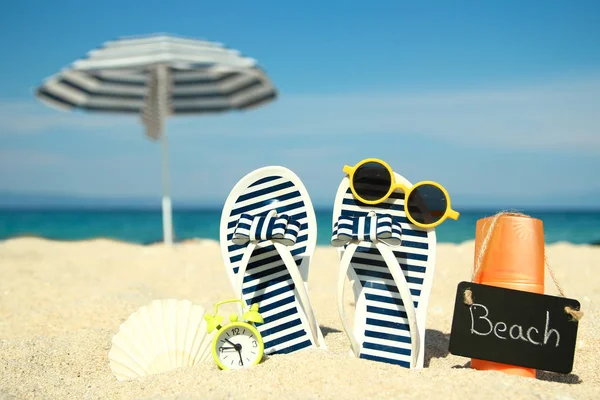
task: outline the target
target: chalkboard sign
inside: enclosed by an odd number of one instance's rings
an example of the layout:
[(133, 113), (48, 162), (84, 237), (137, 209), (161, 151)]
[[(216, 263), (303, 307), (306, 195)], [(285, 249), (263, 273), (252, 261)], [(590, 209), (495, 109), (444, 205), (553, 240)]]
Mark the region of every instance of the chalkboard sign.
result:
[[(462, 281), (458, 286), (455, 303), (449, 346), (450, 353), (466, 357), (537, 369), (562, 373), (570, 373), (573, 365), (578, 326), (578, 322), (565, 312), (566, 306), (579, 311), (581, 305), (577, 300), (514, 290)], [(471, 290), (472, 304), (467, 306), (464, 301), (464, 294), (467, 289)]]

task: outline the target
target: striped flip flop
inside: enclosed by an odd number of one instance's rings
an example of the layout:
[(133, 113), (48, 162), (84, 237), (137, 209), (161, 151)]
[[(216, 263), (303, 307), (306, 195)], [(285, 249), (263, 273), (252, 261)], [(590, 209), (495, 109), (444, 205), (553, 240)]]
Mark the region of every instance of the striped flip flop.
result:
[[(349, 186), (349, 177), (344, 177), (338, 189), (334, 205), (332, 245), (338, 247), (341, 259), (338, 280), (338, 307), (344, 328), (351, 342), (351, 352), (356, 357), (395, 364), (408, 368), (422, 368), (424, 360), (424, 342), (427, 307), (434, 273), (436, 238), (434, 229), (418, 228), (407, 220), (404, 210), (404, 194), (396, 191), (382, 203), (368, 206), (355, 199)], [(356, 306), (353, 329), (348, 326), (343, 305), (343, 293), (346, 274), (352, 284)], [(405, 178), (395, 173), (397, 182), (412, 186)]]
[(264, 340), (265, 354), (288, 353), (312, 347), (325, 348), (325, 343), (308, 298), (307, 284), (310, 261), (316, 245), (317, 235), (316, 217), (309, 195), (299, 178), (289, 169), (278, 166), (269, 166), (254, 171), (244, 177), (235, 185), (226, 201), (221, 217), (220, 238), (221, 251), (229, 278), (236, 295), (250, 305), (257, 302), (265, 323), (256, 325)]

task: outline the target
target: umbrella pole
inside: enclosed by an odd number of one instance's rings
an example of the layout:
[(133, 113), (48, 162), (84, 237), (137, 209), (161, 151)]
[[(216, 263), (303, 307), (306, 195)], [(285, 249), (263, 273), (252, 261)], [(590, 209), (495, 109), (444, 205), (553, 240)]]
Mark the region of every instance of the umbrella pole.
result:
[(162, 174), (163, 188), (162, 207), (163, 229), (164, 244), (171, 245), (173, 242), (172, 212), (172, 205), (170, 195), (170, 187), (169, 164), (167, 138), (166, 130), (164, 130), (161, 138), (162, 156)]
[(157, 66), (158, 90), (159, 90), (158, 97), (161, 109), (159, 113), (160, 123), (162, 130), (161, 140), (162, 154), (162, 179), (163, 187), (162, 208), (163, 230), (163, 239), (165, 244), (172, 245), (173, 241), (172, 206), (170, 195), (170, 181), (169, 166), (168, 145), (166, 123), (167, 84), (168, 74), (167, 67), (163, 65)]

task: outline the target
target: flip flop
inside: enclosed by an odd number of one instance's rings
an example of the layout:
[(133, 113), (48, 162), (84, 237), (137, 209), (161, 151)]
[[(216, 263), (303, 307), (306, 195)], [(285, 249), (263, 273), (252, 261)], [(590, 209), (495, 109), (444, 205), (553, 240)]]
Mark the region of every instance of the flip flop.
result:
[(310, 262), (316, 246), (317, 228), (315, 213), (307, 191), (299, 178), (289, 169), (278, 166), (270, 166), (253, 171), (241, 179), (232, 190), (225, 203), (221, 217), (220, 236), (220, 247), (229, 278), (236, 295), (248, 304), (258, 303), (265, 323), (256, 325), (264, 340), (265, 354), (288, 353), (312, 347), (327, 348), (308, 297), (307, 284)]
[[(345, 176), (338, 188), (334, 204), (332, 245), (338, 247), (341, 261), (338, 278), (338, 308), (344, 329), (351, 342), (351, 354), (360, 358), (395, 364), (408, 368), (422, 368), (424, 360), (424, 342), (427, 307), (435, 268), (436, 238), (434, 229), (426, 229), (415, 226), (407, 219), (404, 210), (404, 193), (395, 192), (381, 204), (367, 205), (355, 199), (349, 186), (349, 178)], [(352, 284), (356, 306), (353, 329), (348, 326), (344, 310), (343, 295), (346, 274)], [(399, 174), (395, 173), (395, 180), (411, 188), (412, 184)]]

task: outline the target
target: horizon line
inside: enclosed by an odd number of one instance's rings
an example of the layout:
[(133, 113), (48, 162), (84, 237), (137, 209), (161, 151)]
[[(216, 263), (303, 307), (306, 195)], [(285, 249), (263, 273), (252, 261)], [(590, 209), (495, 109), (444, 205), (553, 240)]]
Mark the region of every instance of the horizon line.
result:
[[(109, 205), (105, 206), (99, 205), (24, 205), (20, 206), (4, 205), (0, 205), (0, 211), (105, 211), (135, 211), (162, 212), (161, 206), (149, 205)], [(508, 207), (490, 205), (488, 206), (474, 206), (460, 207), (459, 213), (514, 211), (525, 209), (536, 212), (600, 212), (600, 207), (586, 206), (554, 206), (524, 205)], [(218, 205), (198, 206), (172, 206), (173, 212), (180, 211), (221, 211), (223, 207)], [(315, 212), (333, 212), (333, 206), (314, 206)]]

